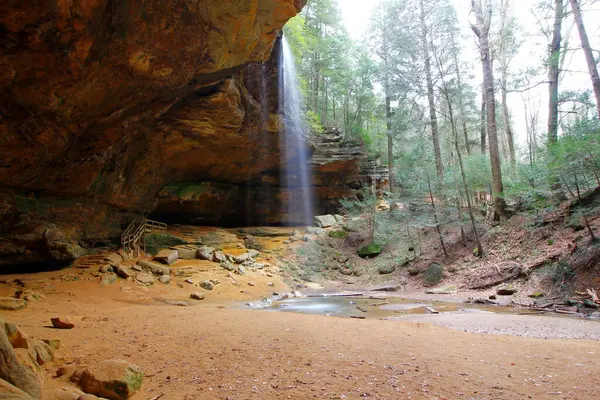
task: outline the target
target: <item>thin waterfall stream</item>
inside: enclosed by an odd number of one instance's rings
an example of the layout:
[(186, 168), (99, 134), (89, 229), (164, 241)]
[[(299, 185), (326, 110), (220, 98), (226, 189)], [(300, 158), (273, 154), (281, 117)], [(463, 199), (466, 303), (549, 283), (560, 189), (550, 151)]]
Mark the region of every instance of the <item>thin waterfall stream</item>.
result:
[(281, 122), (281, 131), (280, 145), (282, 152), (282, 180), (288, 193), (288, 200), (284, 211), (287, 215), (288, 224), (312, 225), (314, 216), (314, 194), (311, 171), (309, 163), (311, 155), (309, 149), (307, 126), (303, 118), (302, 103), (302, 97), (295, 63), (291, 49), (284, 35), (281, 40), (279, 80), (279, 106)]

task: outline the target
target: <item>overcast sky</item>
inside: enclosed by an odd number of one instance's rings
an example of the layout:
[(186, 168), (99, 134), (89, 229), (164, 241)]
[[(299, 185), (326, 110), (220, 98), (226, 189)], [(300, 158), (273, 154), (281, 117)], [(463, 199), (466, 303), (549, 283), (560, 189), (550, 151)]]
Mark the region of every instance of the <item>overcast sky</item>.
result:
[[(526, 39), (512, 65), (513, 72), (526, 68), (531, 65), (539, 66), (545, 54), (548, 45), (545, 40), (535, 36), (538, 31), (537, 23), (531, 11), (532, 7), (540, 0), (519, 0), (513, 1), (514, 13), (523, 30), (523, 35)], [(375, 7), (385, 0), (338, 0), (347, 30), (353, 39), (360, 41), (368, 29), (371, 15)], [(463, 59), (473, 62), (474, 71), (478, 74), (477, 79), (481, 77), (474, 37), (468, 26), (468, 22), (471, 0), (453, 0), (456, 8), (459, 21), (464, 37), (469, 38), (462, 43)], [(584, 56), (581, 51), (572, 53), (568, 60), (566, 68), (574, 72), (564, 74), (561, 83), (561, 89), (571, 89), (576, 90), (591, 87)], [(590, 5), (590, 1), (581, 1), (584, 12), (584, 21), (593, 49), (600, 49), (600, 0)], [(512, 119), (516, 129), (517, 142), (523, 145), (525, 141), (523, 104), (520, 95), (514, 95), (509, 97)], [(563, 24), (563, 35), (570, 31), (570, 48), (579, 47), (579, 39), (576, 27), (572, 27), (572, 17)], [(545, 84), (532, 91), (532, 95), (540, 104), (543, 108), (547, 100), (547, 88)], [(545, 111), (541, 107), (540, 118), (541, 130), (544, 125)]]

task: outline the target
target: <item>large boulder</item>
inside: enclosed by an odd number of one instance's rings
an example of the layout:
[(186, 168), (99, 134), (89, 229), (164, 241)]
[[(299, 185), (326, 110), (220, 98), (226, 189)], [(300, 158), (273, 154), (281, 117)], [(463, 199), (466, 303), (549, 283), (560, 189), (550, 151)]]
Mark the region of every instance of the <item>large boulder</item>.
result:
[[(214, 248), (206, 246), (203, 246), (197, 249), (197, 258), (204, 260), (213, 261), (215, 250)], [(214, 262), (218, 262), (220, 261), (216, 261)]]
[(84, 392), (113, 400), (124, 400), (130, 398), (141, 389), (144, 374), (139, 367), (124, 360), (108, 360), (86, 368), (82, 371), (78, 371), (73, 375), (72, 380), (77, 381)]
[(12, 297), (0, 297), (0, 310), (10, 310), (12, 311), (21, 310), (27, 307), (28, 303), (27, 301), (23, 299), (19, 299)]
[(321, 215), (319, 216), (315, 216), (314, 218), (314, 222), (316, 226), (322, 228), (326, 228), (338, 225), (338, 221), (336, 219), (333, 215)]
[(390, 274), (394, 272), (396, 268), (396, 264), (392, 262), (390, 262), (379, 266), (378, 269), (378, 273), (383, 275)]
[(0, 319), (0, 329), (4, 328), (4, 330), (11, 345), (14, 349), (21, 348), (25, 349), (29, 349), (29, 339), (26, 333), (24, 332), (16, 325), (6, 321), (2, 322)]
[(2, 379), (0, 379), (0, 400), (33, 400), (33, 398), (28, 394), (13, 385)]
[(170, 268), (162, 264), (157, 263), (152, 261), (141, 260), (136, 263), (144, 270), (150, 272), (154, 275), (159, 276), (165, 275), (169, 275), (171, 271)]
[(155, 260), (164, 264), (170, 265), (174, 263), (179, 257), (178, 251), (173, 249), (162, 249), (154, 256), (154, 260)]
[(441, 282), (443, 278), (443, 273), (444, 271), (443, 266), (437, 263), (431, 263), (426, 270), (423, 275), (423, 284), (426, 286), (434, 286)]
[[(32, 371), (20, 363), (8, 338), (5, 329), (0, 329), (0, 379), (16, 387), (34, 398), (39, 398), (41, 395), (42, 382), (41, 378)], [(0, 318), (0, 326), (4, 325), (4, 320)]]

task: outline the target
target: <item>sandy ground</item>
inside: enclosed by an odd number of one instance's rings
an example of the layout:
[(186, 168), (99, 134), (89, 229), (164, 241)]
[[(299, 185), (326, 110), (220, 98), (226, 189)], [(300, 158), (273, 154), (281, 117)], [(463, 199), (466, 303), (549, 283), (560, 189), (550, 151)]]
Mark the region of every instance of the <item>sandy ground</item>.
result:
[[(134, 399), (191, 399), (418, 399), (599, 399), (600, 393), (597, 372), (600, 367), (600, 342), (587, 340), (521, 338), (503, 335), (471, 334), (429, 324), (400, 321), (363, 320), (267, 311), (245, 310), (209, 298), (186, 307), (168, 306), (163, 298), (182, 299), (189, 289), (173, 285), (168, 289), (158, 287), (149, 289), (123, 282), (103, 288), (95, 281), (65, 282), (57, 280), (45, 294), (47, 299), (33, 304), (23, 311), (3, 312), (4, 317), (19, 324), (32, 338), (60, 338), (62, 345), (57, 362), (49, 368), (46, 386), (50, 389), (70, 385), (65, 378), (50, 378), (57, 366), (87, 364), (114, 358), (125, 359), (142, 367), (146, 375), (142, 390)], [(69, 314), (78, 324), (73, 330), (55, 330), (48, 327), (50, 317)], [(12, 287), (0, 284), (0, 294), (6, 294)]]

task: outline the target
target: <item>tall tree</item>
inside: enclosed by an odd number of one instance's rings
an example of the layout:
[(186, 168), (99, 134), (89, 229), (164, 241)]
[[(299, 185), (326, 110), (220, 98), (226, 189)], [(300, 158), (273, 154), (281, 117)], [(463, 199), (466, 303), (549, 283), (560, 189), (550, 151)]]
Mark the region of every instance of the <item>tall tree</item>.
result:
[(472, 5), (476, 20), (476, 24), (471, 24), (471, 28), (479, 40), (479, 47), (483, 73), (483, 79), (485, 92), (486, 108), (487, 128), (492, 176), (492, 185), (494, 200), (493, 210), (494, 214), (494, 220), (498, 219), (501, 221), (507, 220), (506, 205), (503, 197), (503, 190), (502, 175), (498, 143), (494, 87), (494, 79), (490, 56), (489, 34), (492, 16), (492, 8), (489, 0), (486, 0), (486, 7), (485, 16), (482, 6), (482, 0), (473, 0)]
[(579, 34), (581, 43), (586, 59), (596, 100), (596, 102), (599, 118), (600, 116), (600, 78), (596, 64), (585, 28), (582, 17), (579, 1), (577, 0), (570, 0), (571, 6)]
[(480, 144), (481, 154), (485, 154), (487, 150), (486, 138), (487, 134), (486, 129), (486, 105), (485, 92), (485, 88), (482, 84), (481, 108), (480, 106)]
[(501, 16), (500, 39), (500, 58), (501, 80), (501, 88), (502, 110), (504, 129), (508, 145), (510, 163), (513, 176), (516, 172), (516, 160), (514, 140), (507, 100), (507, 79), (510, 60), (509, 51), (514, 51), (515, 45), (510, 24), (508, 20), (508, 14), (510, 7), (510, 0), (501, 0)]
[(420, 0), (421, 43), (424, 62), (424, 71), (426, 79), (428, 104), (429, 104), (429, 111), (431, 131), (432, 140), (434, 152), (436, 169), (439, 181), (443, 181), (443, 165), (440, 146), (438, 122), (436, 113), (434, 91), (430, 57), (429, 50), (428, 28), (425, 8), (423, 0)]
[(390, 172), (389, 177), (389, 186), (390, 192), (393, 192), (395, 184), (393, 170), (394, 163), (393, 146), (392, 123), (391, 94), (390, 69), (389, 40), (389, 31), (386, 22), (383, 29), (382, 45), (382, 50), (384, 74), (384, 87), (385, 103), (386, 125), (388, 160), (388, 167)]
[(556, 143), (558, 136), (558, 106), (559, 102), (558, 91), (560, 68), (561, 42), (561, 35), (563, 15), (563, 0), (554, 0), (554, 19), (552, 39), (549, 52), (548, 61), (549, 100), (548, 129), (548, 135), (547, 140), (549, 145)]

